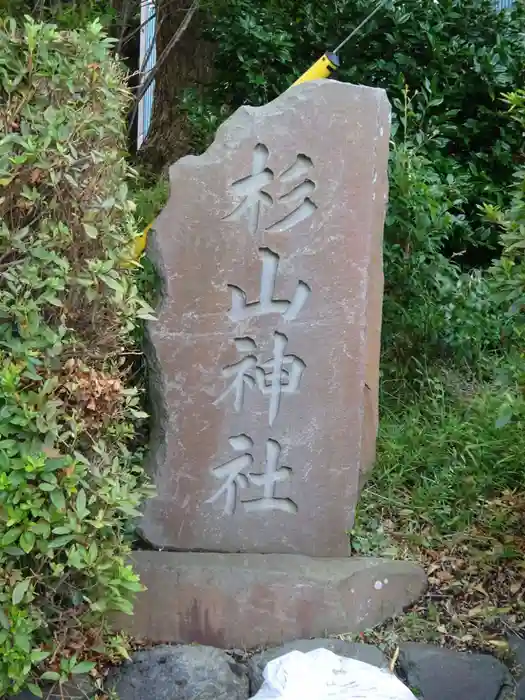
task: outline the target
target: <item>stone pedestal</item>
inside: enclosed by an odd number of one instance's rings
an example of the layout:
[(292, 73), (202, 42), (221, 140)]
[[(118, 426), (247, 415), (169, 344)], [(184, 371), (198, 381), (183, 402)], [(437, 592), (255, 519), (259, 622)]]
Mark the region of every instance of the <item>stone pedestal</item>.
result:
[(224, 648), (250, 648), (279, 644), (297, 639), (358, 632), (370, 628), (402, 610), (421, 594), (427, 581), (422, 570), (413, 564), (368, 558), (321, 559), (295, 555), (228, 554), (169, 552), (134, 552), (133, 565), (148, 590), (138, 596), (134, 616), (120, 620), (121, 626), (138, 638), (165, 643), (197, 643)]

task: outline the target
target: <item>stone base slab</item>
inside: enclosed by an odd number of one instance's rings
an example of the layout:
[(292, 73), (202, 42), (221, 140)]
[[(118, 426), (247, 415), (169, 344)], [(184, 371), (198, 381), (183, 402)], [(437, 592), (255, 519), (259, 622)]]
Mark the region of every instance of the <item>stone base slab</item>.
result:
[(177, 552), (136, 551), (132, 558), (135, 569), (148, 590), (137, 597), (134, 616), (118, 618), (116, 626), (137, 638), (155, 643), (196, 643), (224, 648), (250, 648), (279, 644), (299, 638), (359, 632), (377, 625), (415, 601), (426, 588), (426, 578), (422, 569), (413, 563), (370, 558), (315, 559), (300, 555), (272, 554), (232, 554)]

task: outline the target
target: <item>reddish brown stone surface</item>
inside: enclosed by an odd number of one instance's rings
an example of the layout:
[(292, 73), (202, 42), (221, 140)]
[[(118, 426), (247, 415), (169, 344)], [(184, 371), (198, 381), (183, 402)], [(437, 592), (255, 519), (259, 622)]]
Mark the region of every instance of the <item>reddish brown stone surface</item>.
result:
[(148, 590), (138, 596), (134, 616), (119, 621), (120, 625), (136, 637), (157, 643), (168, 642), (200, 643), (225, 648), (248, 648), (277, 644), (299, 638), (358, 632), (380, 623), (418, 598), (426, 586), (424, 571), (408, 562), (353, 558), (339, 559), (317, 559), (296, 555), (221, 554), (172, 552), (134, 552), (134, 566)]
[(171, 198), (157, 222), (154, 246), (164, 282), (164, 298), (155, 323), (151, 326), (154, 417), (152, 465), (158, 496), (147, 504), (141, 534), (156, 547), (204, 551), (299, 553), (315, 556), (348, 555), (347, 530), (352, 526), (360, 475), (373, 460), (377, 422), (377, 392), (382, 290), (381, 243), (387, 188), (386, 176), (390, 111), (384, 91), (327, 81), (296, 86), (265, 107), (240, 109), (219, 131), (212, 147), (203, 156), (183, 158), (171, 168)]

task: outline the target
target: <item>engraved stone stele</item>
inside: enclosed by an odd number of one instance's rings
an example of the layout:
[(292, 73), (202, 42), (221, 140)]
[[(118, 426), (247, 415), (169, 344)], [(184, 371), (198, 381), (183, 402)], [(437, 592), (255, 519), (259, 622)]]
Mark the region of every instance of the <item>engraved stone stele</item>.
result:
[(382, 292), (382, 233), (387, 193), (389, 107), (384, 91), (321, 80), (296, 86), (265, 107), (240, 109), (221, 127), (211, 148), (203, 156), (183, 158), (171, 168), (171, 198), (156, 223), (151, 250), (163, 281), (163, 294), (157, 320), (149, 326), (152, 420), (151, 467), (158, 495), (147, 503), (141, 527), (143, 537), (158, 551), (134, 552), (134, 564), (148, 590), (138, 596), (134, 617), (115, 621), (134, 635), (155, 642), (195, 642), (224, 647), (251, 647), (322, 635), (361, 631), (388, 618), (418, 597), (426, 584), (423, 570), (410, 563), (349, 557), (347, 532), (352, 526), (359, 488), (373, 462), (378, 418), (377, 404)]
[(329, 81), (317, 81), (292, 88), (271, 103), (260, 108), (241, 108), (219, 129), (214, 143), (204, 155), (185, 157), (170, 168), (170, 199), (155, 225), (153, 251), (163, 282), (163, 296), (156, 321), (149, 326), (154, 423), (151, 464), (158, 495), (147, 503), (140, 533), (153, 547), (191, 551), (302, 554), (317, 557), (348, 556), (348, 530), (352, 527), (361, 477), (373, 461), (377, 423), (377, 399), (382, 290), (381, 246), (387, 191), (389, 105), (384, 91)]

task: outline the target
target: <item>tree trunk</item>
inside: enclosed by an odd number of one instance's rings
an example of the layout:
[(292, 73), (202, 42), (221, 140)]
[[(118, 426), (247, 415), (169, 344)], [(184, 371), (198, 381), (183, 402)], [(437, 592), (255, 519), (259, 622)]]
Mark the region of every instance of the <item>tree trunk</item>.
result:
[[(152, 121), (147, 139), (139, 154), (139, 160), (156, 173), (163, 172), (177, 159), (190, 152), (190, 133), (187, 118), (180, 106), (183, 90), (189, 87), (197, 87), (211, 82), (213, 62), (213, 45), (201, 37), (202, 16), (198, 11), (185, 32), (157, 73), (156, 78)], [(160, 24), (157, 39), (157, 56), (161, 55), (162, 51), (181, 24), (190, 5), (190, 0), (164, 0), (159, 8), (157, 20)]]

